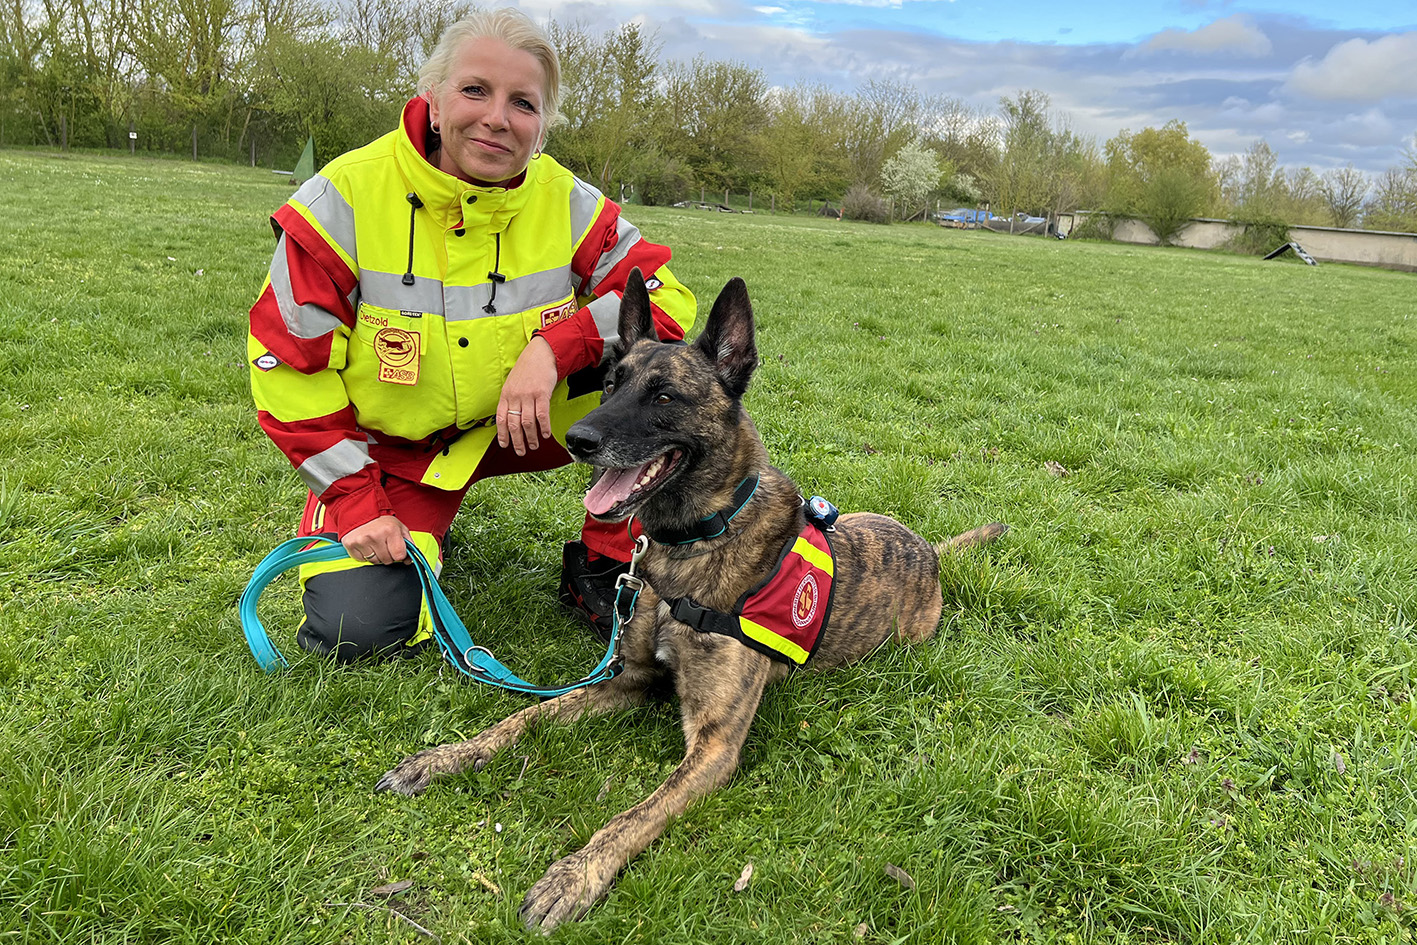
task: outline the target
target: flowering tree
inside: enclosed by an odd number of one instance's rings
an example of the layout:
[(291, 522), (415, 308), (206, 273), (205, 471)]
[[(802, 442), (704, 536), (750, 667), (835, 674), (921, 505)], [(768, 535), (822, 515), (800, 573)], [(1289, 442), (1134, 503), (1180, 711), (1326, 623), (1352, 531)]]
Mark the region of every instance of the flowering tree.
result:
[(912, 218), (926, 207), (929, 198), (939, 186), (941, 171), (937, 157), (933, 151), (917, 143), (911, 142), (884, 163), (881, 174), (881, 182), (884, 192), (895, 201), (898, 216), (904, 219)]

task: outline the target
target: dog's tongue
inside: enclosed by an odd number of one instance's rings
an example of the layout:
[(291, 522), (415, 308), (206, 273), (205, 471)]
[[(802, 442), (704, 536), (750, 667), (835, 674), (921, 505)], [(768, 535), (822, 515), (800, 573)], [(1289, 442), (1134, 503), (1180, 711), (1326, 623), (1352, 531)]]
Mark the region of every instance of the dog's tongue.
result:
[(593, 515), (604, 515), (631, 494), (632, 488), (641, 476), (643, 466), (625, 469), (607, 469), (593, 485), (584, 497), (584, 506)]

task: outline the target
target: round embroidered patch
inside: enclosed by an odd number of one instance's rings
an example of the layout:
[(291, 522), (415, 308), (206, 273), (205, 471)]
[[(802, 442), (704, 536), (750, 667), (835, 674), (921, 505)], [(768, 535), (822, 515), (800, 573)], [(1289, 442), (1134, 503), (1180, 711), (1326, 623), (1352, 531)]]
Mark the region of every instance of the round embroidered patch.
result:
[(374, 344), (375, 352), (381, 364), (394, 368), (406, 366), (416, 359), (418, 352), (418, 337), (411, 332), (398, 328), (384, 327), (375, 335)]
[(794, 595), (794, 602), (792, 614), (793, 623), (799, 629), (804, 629), (811, 624), (818, 606), (820, 594), (815, 574), (809, 571), (801, 579)]

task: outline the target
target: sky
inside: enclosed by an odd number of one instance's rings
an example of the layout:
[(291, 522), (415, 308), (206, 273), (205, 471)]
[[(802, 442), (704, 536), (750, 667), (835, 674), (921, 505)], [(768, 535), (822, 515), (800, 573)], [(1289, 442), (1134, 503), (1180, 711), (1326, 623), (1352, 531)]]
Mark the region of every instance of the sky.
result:
[(1099, 146), (1125, 128), (1135, 131), (1177, 119), (1218, 158), (1242, 153), (1264, 138), (1287, 167), (1311, 166), (1317, 173), (1349, 164), (1372, 174), (1407, 163), (1417, 131), (1417, 0), (1159, 0), (843, 0), (837, 3), (796, 0), (521, 0), (526, 12), (601, 32), (634, 20), (658, 36), (662, 59), (688, 61), (698, 54), (759, 68), (772, 86), (813, 81), (848, 93), (872, 78), (907, 82), (926, 94), (946, 94), (994, 112), (1001, 98), (1025, 89), (1041, 89), (1075, 132), (1094, 138)]

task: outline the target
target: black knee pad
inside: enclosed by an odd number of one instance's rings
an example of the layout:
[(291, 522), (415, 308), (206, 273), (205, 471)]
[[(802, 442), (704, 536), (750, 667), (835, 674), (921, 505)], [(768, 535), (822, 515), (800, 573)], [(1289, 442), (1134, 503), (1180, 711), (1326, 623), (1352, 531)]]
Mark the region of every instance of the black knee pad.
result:
[(414, 649), (404, 645), (417, 632), (423, 592), (417, 573), (411, 565), (371, 565), (311, 576), (305, 583), (303, 598), (305, 618), (297, 633), (297, 642), (304, 649), (346, 662), (373, 655), (411, 655)]

